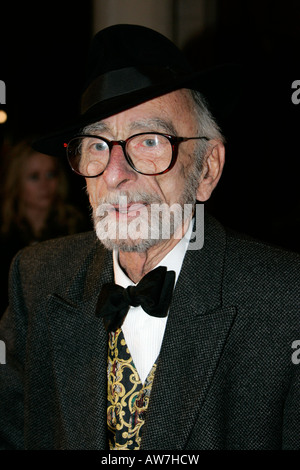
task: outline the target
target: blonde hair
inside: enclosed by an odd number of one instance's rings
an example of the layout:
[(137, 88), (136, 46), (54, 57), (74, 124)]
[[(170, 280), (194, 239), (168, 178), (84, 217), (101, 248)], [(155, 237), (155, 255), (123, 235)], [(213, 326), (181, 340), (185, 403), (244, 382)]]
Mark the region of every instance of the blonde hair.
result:
[[(1, 232), (5, 234), (9, 233), (13, 225), (19, 225), (24, 217), (20, 196), (21, 192), (21, 185), (22, 175), (27, 161), (33, 154), (37, 153), (31, 146), (28, 140), (23, 140), (11, 148), (5, 157), (3, 164), (4, 168), (2, 180), (1, 191), (2, 206), (1, 211)], [(58, 183), (57, 194), (54, 202), (56, 211), (60, 220), (64, 217), (64, 208), (68, 193), (68, 183), (62, 166), (59, 160), (55, 157), (51, 157), (56, 162), (58, 179)]]

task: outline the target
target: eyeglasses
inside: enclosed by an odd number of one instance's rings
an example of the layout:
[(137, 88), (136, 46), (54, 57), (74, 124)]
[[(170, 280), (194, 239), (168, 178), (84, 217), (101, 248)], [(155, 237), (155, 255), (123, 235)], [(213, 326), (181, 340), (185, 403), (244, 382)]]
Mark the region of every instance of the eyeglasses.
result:
[(129, 139), (116, 141), (93, 135), (80, 135), (70, 140), (66, 147), (68, 160), (73, 171), (82, 176), (89, 178), (100, 176), (105, 170), (109, 162), (110, 154), (113, 146), (119, 145), (122, 147), (125, 158), (132, 169), (141, 174), (146, 175), (159, 175), (168, 172), (174, 165), (176, 161), (178, 153), (178, 147), (180, 143), (190, 140), (203, 139), (208, 141), (208, 137), (177, 137), (170, 135), (153, 132), (134, 134)]

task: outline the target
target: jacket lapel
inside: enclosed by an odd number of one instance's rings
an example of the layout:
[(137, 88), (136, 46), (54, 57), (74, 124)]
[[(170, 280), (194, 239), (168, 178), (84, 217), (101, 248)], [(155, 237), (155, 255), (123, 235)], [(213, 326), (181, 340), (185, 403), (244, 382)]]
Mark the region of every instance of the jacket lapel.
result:
[(223, 305), (222, 298), (222, 278), (226, 240), (225, 232), (217, 222), (209, 220), (205, 228), (205, 237), (204, 247), (198, 252), (188, 250), (182, 268), (173, 297), (164, 339), (159, 358), (150, 401), (147, 418), (143, 434), (142, 449), (184, 449), (193, 426), (200, 412), (219, 361), (236, 314), (236, 307)]
[(113, 276), (111, 254), (104, 255), (97, 242), (96, 247), (83, 262), (80, 269), (74, 275), (68, 291), (62, 295), (54, 293), (49, 297), (47, 308), (47, 314), (50, 337), (52, 341), (53, 367), (56, 393), (59, 406), (59, 414), (55, 417), (58, 421), (55, 425), (59, 431), (59, 444), (60, 448), (77, 449), (106, 449), (106, 402), (107, 334), (100, 319), (95, 316), (95, 308), (100, 289), (103, 283), (111, 281)]

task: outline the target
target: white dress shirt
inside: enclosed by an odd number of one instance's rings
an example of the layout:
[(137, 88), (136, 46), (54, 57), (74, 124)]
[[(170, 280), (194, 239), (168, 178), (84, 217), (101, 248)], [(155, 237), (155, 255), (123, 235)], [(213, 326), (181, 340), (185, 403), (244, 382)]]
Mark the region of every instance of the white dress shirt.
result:
[[(168, 317), (161, 318), (150, 316), (143, 310), (141, 306), (136, 307), (130, 307), (122, 326), (122, 330), (130, 353), (142, 383), (144, 383), (149, 373), (159, 354)], [(176, 273), (175, 280), (175, 285), (178, 278), (191, 235), (193, 225), (192, 221), (185, 235), (165, 257), (154, 267), (162, 266), (166, 266), (168, 270), (172, 270)], [(118, 252), (114, 249), (113, 256), (114, 277), (115, 283), (125, 288), (132, 285), (136, 285), (129, 279), (120, 266), (118, 260)]]

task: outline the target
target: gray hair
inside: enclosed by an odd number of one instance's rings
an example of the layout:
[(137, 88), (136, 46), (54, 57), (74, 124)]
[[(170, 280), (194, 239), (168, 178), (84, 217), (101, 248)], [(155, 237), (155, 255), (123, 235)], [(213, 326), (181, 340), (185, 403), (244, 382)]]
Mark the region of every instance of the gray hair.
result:
[[(223, 136), (219, 126), (216, 121), (209, 109), (209, 106), (205, 98), (201, 92), (194, 90), (188, 89), (187, 92), (188, 92), (192, 102), (194, 114), (198, 124), (198, 136), (206, 136), (209, 140), (213, 140), (218, 141), (224, 144), (225, 142), (225, 137)], [(196, 154), (197, 165), (200, 172), (202, 168), (203, 159), (211, 145), (211, 142), (204, 140), (199, 140), (198, 143), (198, 150)]]
[(215, 119), (209, 109), (209, 105), (204, 97), (201, 92), (194, 90), (188, 90), (193, 101), (194, 107), (194, 111), (198, 120), (199, 124), (199, 132), (206, 136), (210, 139), (214, 139), (220, 141), (224, 143), (225, 139)]

